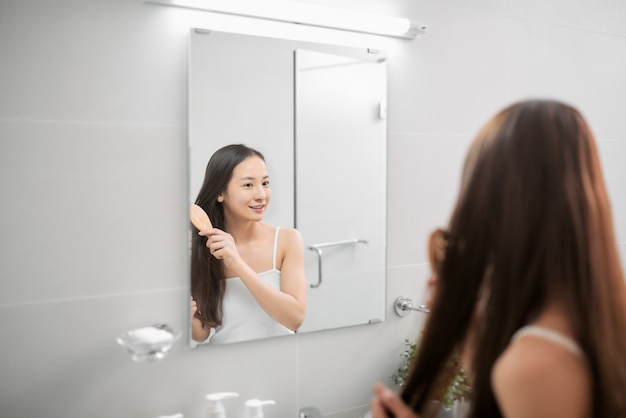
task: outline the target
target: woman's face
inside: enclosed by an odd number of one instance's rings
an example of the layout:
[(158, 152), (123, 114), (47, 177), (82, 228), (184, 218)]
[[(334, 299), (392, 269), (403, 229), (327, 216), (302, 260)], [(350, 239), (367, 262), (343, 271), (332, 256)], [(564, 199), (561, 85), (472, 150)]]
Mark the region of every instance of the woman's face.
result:
[(243, 220), (256, 221), (262, 220), (271, 196), (271, 191), (269, 177), (265, 163), (262, 159), (257, 156), (250, 156), (236, 166), (225, 191), (218, 196), (218, 202), (223, 203), (225, 218), (242, 218)]

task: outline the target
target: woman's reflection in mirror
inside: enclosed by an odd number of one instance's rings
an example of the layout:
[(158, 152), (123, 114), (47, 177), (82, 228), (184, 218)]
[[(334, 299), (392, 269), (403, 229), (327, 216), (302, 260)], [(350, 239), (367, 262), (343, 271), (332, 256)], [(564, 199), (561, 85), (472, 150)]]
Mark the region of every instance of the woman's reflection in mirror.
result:
[(195, 202), (209, 215), (213, 228), (199, 231), (192, 226), (191, 277), (191, 300), (192, 337), (196, 342), (228, 343), (291, 334), (297, 330), (304, 320), (306, 303), (303, 242), (299, 232), (292, 228), (268, 225), (263, 221), (271, 196), (270, 180), (263, 155), (258, 151), (241, 144), (232, 144), (221, 148), (213, 154), (207, 165), (204, 180)]
[(626, 286), (617, 248), (609, 199), (603, 178), (597, 146), (588, 124), (576, 109), (561, 102), (545, 100), (527, 100), (508, 106), (488, 122), (474, 140), (465, 161), (461, 189), (448, 228), (430, 237), (435, 289), (431, 309), (410, 374), (400, 396), (378, 384), (370, 406), (373, 418), (386, 417), (389, 410), (396, 418), (431, 417), (438, 400), (433, 396), (451, 357), (459, 350), (471, 384), (470, 417), (544, 418), (563, 417), (626, 417)]

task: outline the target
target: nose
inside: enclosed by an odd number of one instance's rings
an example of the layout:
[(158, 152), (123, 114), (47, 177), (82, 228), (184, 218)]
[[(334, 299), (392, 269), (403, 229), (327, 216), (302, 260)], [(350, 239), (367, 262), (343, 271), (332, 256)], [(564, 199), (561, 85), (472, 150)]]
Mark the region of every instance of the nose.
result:
[(266, 192), (263, 186), (257, 186), (259, 187), (255, 187), (254, 199), (257, 200), (264, 200), (266, 197)]

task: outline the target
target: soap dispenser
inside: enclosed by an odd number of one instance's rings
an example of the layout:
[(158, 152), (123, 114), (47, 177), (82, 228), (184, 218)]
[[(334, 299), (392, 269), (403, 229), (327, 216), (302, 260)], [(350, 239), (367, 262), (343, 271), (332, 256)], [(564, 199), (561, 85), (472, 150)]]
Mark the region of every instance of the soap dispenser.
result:
[(205, 396), (209, 402), (206, 418), (226, 418), (224, 407), (222, 403), (222, 399), (237, 397), (240, 395), (238, 393), (228, 392), (221, 392), (217, 393), (212, 393)]
[(275, 404), (275, 400), (267, 400), (251, 399), (245, 402), (245, 407), (246, 405), (245, 412), (244, 418), (263, 418), (264, 414), (263, 413), (263, 405)]

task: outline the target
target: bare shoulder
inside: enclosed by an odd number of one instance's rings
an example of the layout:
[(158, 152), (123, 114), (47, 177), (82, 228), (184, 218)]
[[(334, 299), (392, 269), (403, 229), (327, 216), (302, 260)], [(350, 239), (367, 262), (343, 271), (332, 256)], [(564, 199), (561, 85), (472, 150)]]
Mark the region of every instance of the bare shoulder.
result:
[(577, 417), (589, 417), (591, 406), (591, 377), (585, 358), (545, 339), (528, 336), (511, 343), (496, 361), (491, 374), (492, 385), (497, 402), (504, 416), (508, 418)]
[(303, 242), (300, 232), (297, 229), (288, 227), (281, 227), (279, 233), (279, 241), (281, 241), (289, 248), (296, 245), (302, 248)]
[(288, 227), (281, 227), (279, 233), (278, 246), (279, 258), (277, 262), (277, 268), (282, 271), (291, 267), (295, 267), (298, 271), (303, 269), (304, 257), (304, 251), (303, 240), (299, 231), (296, 229)]

